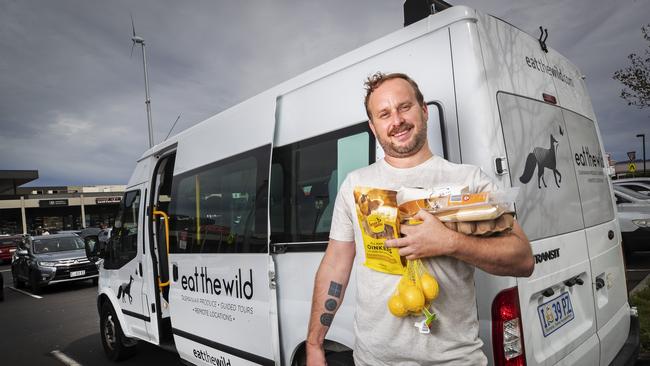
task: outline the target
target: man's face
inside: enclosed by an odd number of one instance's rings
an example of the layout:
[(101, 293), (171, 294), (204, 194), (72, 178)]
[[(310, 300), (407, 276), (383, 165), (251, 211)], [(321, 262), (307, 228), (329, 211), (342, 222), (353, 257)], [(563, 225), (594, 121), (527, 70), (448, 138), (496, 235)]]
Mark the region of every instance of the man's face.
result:
[(397, 78), (385, 81), (370, 95), (368, 106), (372, 119), (370, 126), (386, 155), (396, 158), (405, 158), (414, 155), (423, 147), (427, 140), (427, 128), (428, 112), (426, 106), (420, 106), (415, 96), (415, 92), (409, 83), (405, 80)]

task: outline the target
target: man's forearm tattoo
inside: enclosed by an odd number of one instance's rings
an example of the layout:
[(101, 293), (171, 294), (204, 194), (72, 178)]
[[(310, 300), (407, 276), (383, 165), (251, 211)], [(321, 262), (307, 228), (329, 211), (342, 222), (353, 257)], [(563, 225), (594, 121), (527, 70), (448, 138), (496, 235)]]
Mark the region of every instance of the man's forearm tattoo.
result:
[(336, 309), (337, 305), (337, 301), (333, 299), (327, 299), (325, 303), (325, 308), (329, 311), (333, 311)]
[[(331, 281), (329, 286), (328, 295), (338, 298), (341, 298), (342, 286), (341, 284), (333, 281)], [(320, 321), (322, 325), (326, 326), (330, 326), (333, 320), (334, 314), (330, 313), (323, 313), (320, 317)], [(324, 305), (326, 310), (330, 311), (334, 311), (339, 303), (334, 299), (329, 298), (325, 301)]]
[(323, 313), (320, 318), (320, 321), (322, 325), (326, 326), (330, 326), (332, 322), (333, 318), (334, 315), (329, 313)]
[(333, 281), (331, 281), (328, 293), (329, 295), (334, 297), (339, 298), (341, 297), (342, 285)]

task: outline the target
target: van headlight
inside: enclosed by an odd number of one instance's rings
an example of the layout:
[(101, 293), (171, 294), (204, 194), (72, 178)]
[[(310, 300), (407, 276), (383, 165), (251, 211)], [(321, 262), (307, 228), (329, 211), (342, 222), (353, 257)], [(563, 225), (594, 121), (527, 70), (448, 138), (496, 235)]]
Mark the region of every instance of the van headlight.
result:
[(650, 226), (650, 219), (637, 219), (635, 220), (631, 220), (633, 224), (634, 224), (639, 227), (644, 228), (649, 228)]
[(39, 266), (46, 267), (54, 267), (56, 266), (58, 262), (46, 261), (39, 261), (38, 264)]

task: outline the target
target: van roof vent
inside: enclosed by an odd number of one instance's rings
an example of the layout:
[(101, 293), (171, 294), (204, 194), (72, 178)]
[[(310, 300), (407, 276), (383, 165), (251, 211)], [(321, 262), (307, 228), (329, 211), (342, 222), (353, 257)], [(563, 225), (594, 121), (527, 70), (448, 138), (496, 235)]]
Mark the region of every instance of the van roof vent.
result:
[(404, 25), (405, 27), (427, 17), (432, 14), (436, 13), (451, 7), (452, 5), (442, 0), (406, 0), (403, 5), (404, 19)]

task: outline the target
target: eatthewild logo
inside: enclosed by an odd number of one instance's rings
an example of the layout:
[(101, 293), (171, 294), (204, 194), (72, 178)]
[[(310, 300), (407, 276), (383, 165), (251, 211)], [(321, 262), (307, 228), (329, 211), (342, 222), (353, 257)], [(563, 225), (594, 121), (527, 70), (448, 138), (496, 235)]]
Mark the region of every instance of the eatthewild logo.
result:
[(249, 268), (249, 279), (245, 282), (242, 276), (242, 269), (239, 268), (233, 278), (212, 278), (208, 272), (208, 267), (203, 266), (199, 268), (194, 267), (194, 273), (181, 276), (181, 285), (183, 290), (187, 290), (193, 292), (198, 292), (207, 294), (218, 295), (222, 294), (240, 299), (244, 298), (250, 300), (253, 296), (254, 289), (253, 284), (253, 271)]

